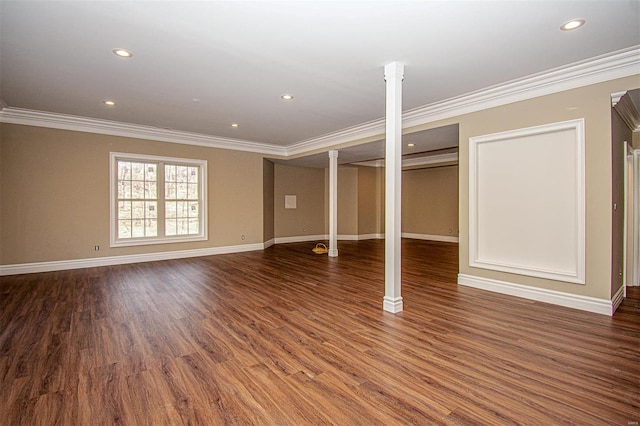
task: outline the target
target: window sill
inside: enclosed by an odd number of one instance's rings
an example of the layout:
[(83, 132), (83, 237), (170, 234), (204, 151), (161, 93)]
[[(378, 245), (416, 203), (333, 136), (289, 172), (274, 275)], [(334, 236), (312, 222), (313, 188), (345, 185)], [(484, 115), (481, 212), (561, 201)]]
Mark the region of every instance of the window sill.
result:
[(182, 243), (190, 242), (205, 241), (209, 238), (205, 235), (186, 236), (170, 237), (162, 237), (150, 239), (149, 238), (111, 241), (110, 246), (111, 248), (126, 247), (134, 246), (151, 245), (163, 244)]

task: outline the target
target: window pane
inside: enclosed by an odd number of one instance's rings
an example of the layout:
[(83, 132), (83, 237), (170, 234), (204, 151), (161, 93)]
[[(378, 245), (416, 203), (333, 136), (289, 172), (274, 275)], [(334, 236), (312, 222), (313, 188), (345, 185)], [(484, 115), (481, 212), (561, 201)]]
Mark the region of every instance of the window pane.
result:
[(189, 234), (198, 234), (199, 232), (199, 220), (197, 219), (192, 218), (190, 219), (189, 220)]
[(177, 217), (180, 218), (187, 218), (188, 216), (188, 203), (186, 202), (177, 202)]
[(183, 166), (176, 166), (177, 178), (177, 182), (187, 182), (188, 180), (188, 171), (189, 167)]
[(130, 180), (131, 178), (131, 164), (130, 162), (118, 161), (118, 179), (121, 180)]
[(131, 197), (131, 182), (129, 181), (119, 181), (118, 184), (118, 199), (130, 199)]
[(127, 201), (121, 201), (119, 202), (118, 203), (118, 218), (121, 219), (131, 219), (131, 202)]
[(165, 198), (168, 199), (176, 199), (176, 184), (174, 183), (166, 183), (165, 186)]
[(132, 237), (136, 238), (137, 237), (144, 237), (144, 230), (145, 232), (144, 224), (144, 220), (139, 219), (141, 220), (134, 219), (132, 222)]
[(189, 205), (189, 217), (192, 218), (198, 218), (199, 216), (199, 202), (190, 202)]
[(165, 181), (168, 182), (175, 182), (176, 180), (176, 166), (174, 165), (165, 165)]
[(157, 218), (157, 202), (153, 201), (145, 202), (146, 218)]
[(131, 238), (131, 221), (129, 220), (119, 220), (118, 223), (118, 234), (119, 238)]
[(135, 201), (131, 203), (132, 205), (132, 217), (135, 219), (144, 219), (145, 215), (145, 203), (142, 201)]
[(188, 184), (188, 196), (187, 198), (192, 200), (196, 200), (199, 198), (198, 189), (198, 184)]
[(198, 183), (199, 169), (198, 167), (189, 167), (188, 176), (188, 182), (193, 183)]
[(145, 164), (145, 180), (148, 181), (156, 181), (157, 179), (157, 165), (155, 164)]
[(177, 227), (176, 231), (177, 235), (184, 235), (188, 234), (188, 219), (184, 218), (178, 218), (177, 221)]
[(144, 180), (145, 170), (145, 164), (141, 163), (132, 162), (131, 165), (132, 169), (130, 170), (132, 171), (131, 178), (133, 180), (139, 180), (143, 181)]
[(145, 185), (145, 198), (148, 199), (156, 199), (157, 197), (157, 184), (154, 182), (146, 182)]
[(168, 236), (172, 236), (176, 235), (176, 220), (174, 219), (167, 219), (165, 222), (165, 234)]
[(177, 203), (173, 201), (169, 201), (165, 202), (165, 215), (167, 219), (173, 219), (177, 217)]
[(188, 191), (188, 184), (186, 183), (178, 183), (177, 186), (177, 196), (176, 194), (177, 199), (183, 199), (181, 200), (187, 199)]
[[(116, 157), (114, 166), (118, 174), (115, 181), (117, 196), (114, 205), (112, 224), (117, 227), (115, 234), (121, 239), (167, 237), (198, 235), (203, 226), (200, 195), (200, 185), (202, 168), (198, 163), (190, 164), (171, 164), (162, 159), (153, 157), (131, 160), (124, 157), (123, 161)], [(158, 199), (161, 195), (165, 199)]]
[(140, 181), (133, 181), (131, 184), (131, 198), (134, 199), (144, 199), (145, 197), (145, 187), (144, 182)]
[(157, 236), (157, 220), (155, 219), (147, 219), (145, 222), (145, 236), (149, 237), (152, 236)]

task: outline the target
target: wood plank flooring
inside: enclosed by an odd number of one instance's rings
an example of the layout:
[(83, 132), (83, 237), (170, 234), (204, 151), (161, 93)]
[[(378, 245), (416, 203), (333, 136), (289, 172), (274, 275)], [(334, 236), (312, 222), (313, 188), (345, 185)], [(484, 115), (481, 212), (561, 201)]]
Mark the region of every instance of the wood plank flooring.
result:
[(0, 281), (0, 424), (5, 425), (403, 425), (407, 424), (486, 425), (637, 425), (640, 420), (640, 292), (634, 287), (613, 318), (457, 286), (457, 244), (403, 240), (403, 294), (405, 311), (395, 315), (381, 311), (384, 290), (383, 241), (340, 242), (338, 259), (312, 254), (313, 243), (278, 245), (264, 251), (150, 263), (5, 277)]

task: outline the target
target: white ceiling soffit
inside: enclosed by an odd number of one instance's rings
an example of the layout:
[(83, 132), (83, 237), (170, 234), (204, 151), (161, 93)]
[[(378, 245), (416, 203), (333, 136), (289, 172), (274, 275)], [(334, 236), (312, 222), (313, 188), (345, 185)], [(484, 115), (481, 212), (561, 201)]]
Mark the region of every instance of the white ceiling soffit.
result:
[[(426, 157), (448, 153), (457, 152), (459, 141), (459, 124), (453, 124), (409, 133), (402, 134), (402, 155), (404, 160)], [(353, 164), (361, 164), (379, 167), (379, 159), (384, 163), (385, 151), (385, 145), (384, 134), (382, 138), (371, 142), (356, 144), (339, 148), (338, 165)], [(293, 166), (304, 167), (327, 168), (329, 158), (326, 150), (311, 154), (274, 160), (278, 163)]]
[[(407, 170), (419, 168), (432, 167), (443, 165), (456, 165), (458, 162), (458, 155), (457, 151), (452, 153), (442, 154), (413, 158), (406, 158), (402, 160), (402, 166), (403, 170)], [(385, 160), (377, 160), (354, 163), (352, 163), (353, 165), (373, 167), (385, 167)]]
[[(554, 69), (464, 95), (405, 111), (402, 117), (404, 129), (485, 109), (585, 86), (628, 76), (637, 75), (640, 70), (640, 46), (634, 46), (567, 66)], [(366, 138), (384, 135), (384, 119), (380, 119), (318, 137), (293, 143), (284, 147), (260, 142), (240, 140), (181, 131), (61, 114), (44, 112), (5, 106), (0, 112), (0, 122), (79, 131), (168, 142), (253, 152), (286, 157), (303, 154)]]

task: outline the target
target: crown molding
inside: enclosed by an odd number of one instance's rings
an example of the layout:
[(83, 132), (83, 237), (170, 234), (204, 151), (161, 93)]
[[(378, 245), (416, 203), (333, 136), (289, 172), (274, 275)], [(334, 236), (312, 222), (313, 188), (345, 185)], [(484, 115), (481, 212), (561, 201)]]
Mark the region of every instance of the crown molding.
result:
[(620, 93), (612, 94), (612, 104), (615, 109), (628, 127), (633, 132), (640, 132), (640, 113), (629, 96), (624, 96), (627, 92), (623, 92), (619, 97)]
[[(467, 94), (406, 111), (402, 115), (402, 125), (405, 129), (478, 111), (551, 94), (625, 77), (640, 74), (640, 45), (629, 48), (592, 58), (569, 66), (557, 68)], [(286, 146), (287, 155), (299, 154), (375, 136), (384, 137), (385, 127), (385, 119), (379, 119), (364, 124)]]
[(271, 155), (286, 155), (284, 148), (268, 144), (206, 135), (201, 134), (112, 121), (69, 115), (38, 111), (11, 107), (0, 109), (0, 122), (5, 123), (34, 126), (109, 135), (183, 144), (235, 150)]
[(612, 107), (615, 107), (620, 100), (627, 92), (626, 90), (624, 91), (613, 93), (611, 95)]
[[(554, 69), (467, 94), (406, 111), (402, 115), (402, 124), (405, 129), (494, 107), (590, 85), (610, 80), (640, 74), (640, 44), (568, 66)], [(251, 141), (239, 140), (139, 125), (9, 107), (0, 109), (0, 122), (28, 125), (103, 134), (242, 151), (285, 157), (305, 154), (372, 137), (384, 138), (385, 126), (384, 118), (291, 144), (285, 147)]]
[(607, 81), (639, 74), (640, 70), (640, 45), (603, 55), (568, 66), (550, 70), (457, 97), (448, 100), (406, 111), (403, 115), (403, 127), (407, 128), (512, 103), (565, 91)]

